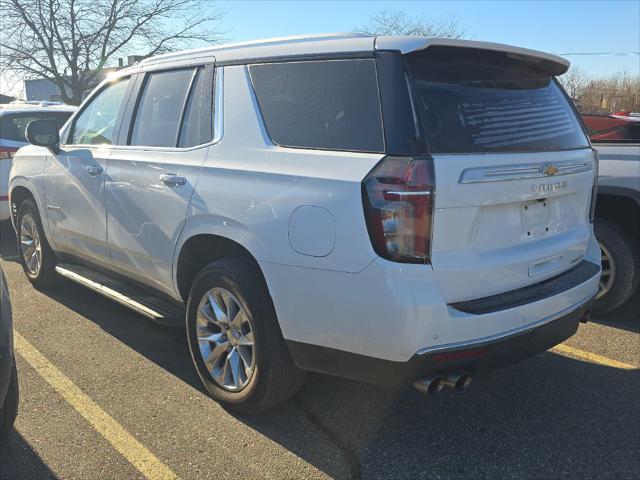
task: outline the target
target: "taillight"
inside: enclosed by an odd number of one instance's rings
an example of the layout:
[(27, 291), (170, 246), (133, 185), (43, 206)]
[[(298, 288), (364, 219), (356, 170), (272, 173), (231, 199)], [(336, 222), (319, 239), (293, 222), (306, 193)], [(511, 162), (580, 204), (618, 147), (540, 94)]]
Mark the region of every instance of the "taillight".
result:
[(589, 217), (591, 223), (593, 223), (595, 215), (596, 200), (598, 187), (599, 162), (598, 152), (594, 148), (593, 152), (593, 156), (594, 168), (593, 167), (594, 175), (594, 181), (592, 189), (592, 193), (590, 202)]
[(430, 263), (432, 222), (435, 190), (435, 178), (432, 158), (426, 157), (397, 157), (387, 156), (368, 175), (363, 182), (363, 200), (367, 226), (374, 250), (378, 255), (394, 261), (408, 263)]
[(13, 154), (17, 151), (17, 149), (8, 147), (4, 147), (0, 146), (0, 161), (3, 160), (10, 160), (13, 158)]

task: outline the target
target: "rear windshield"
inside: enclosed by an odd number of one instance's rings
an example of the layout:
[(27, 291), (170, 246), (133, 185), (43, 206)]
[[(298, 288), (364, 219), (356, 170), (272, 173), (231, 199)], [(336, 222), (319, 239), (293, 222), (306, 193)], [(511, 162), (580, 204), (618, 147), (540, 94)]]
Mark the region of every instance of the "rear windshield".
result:
[(26, 126), (33, 120), (39, 120), (48, 119), (55, 120), (58, 124), (58, 128), (61, 128), (71, 114), (71, 112), (52, 112), (32, 113), (23, 113), (7, 114), (0, 117), (0, 139), (21, 142), (27, 142), (25, 135)]
[(254, 89), (266, 128), (272, 141), (280, 146), (368, 152), (384, 152), (384, 145), (381, 110), (374, 59), (306, 61), (249, 65), (249, 69)]
[(527, 65), (520, 65), (516, 62), (502, 61), (498, 58), (489, 61), (476, 61), (470, 56), (459, 58), (430, 58), (425, 55), (408, 56), (407, 65), (414, 82), (417, 107), (421, 120), (421, 128), (432, 153), (459, 153), (566, 150), (588, 147), (588, 141), (570, 105), (554, 78)]

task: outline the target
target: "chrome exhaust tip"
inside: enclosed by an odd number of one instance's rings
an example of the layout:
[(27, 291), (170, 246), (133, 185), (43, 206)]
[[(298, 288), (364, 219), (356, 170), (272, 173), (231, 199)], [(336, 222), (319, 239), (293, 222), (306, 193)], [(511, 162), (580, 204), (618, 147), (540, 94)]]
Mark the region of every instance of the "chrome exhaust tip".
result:
[(459, 391), (467, 388), (470, 384), (472, 380), (472, 375), (466, 371), (461, 373), (451, 373), (446, 376), (443, 381), (443, 386), (454, 389)]
[(413, 387), (420, 392), (424, 394), (435, 395), (441, 392), (444, 387), (445, 378), (440, 376), (435, 376), (433, 377), (429, 377), (425, 379), (416, 381), (413, 383)]

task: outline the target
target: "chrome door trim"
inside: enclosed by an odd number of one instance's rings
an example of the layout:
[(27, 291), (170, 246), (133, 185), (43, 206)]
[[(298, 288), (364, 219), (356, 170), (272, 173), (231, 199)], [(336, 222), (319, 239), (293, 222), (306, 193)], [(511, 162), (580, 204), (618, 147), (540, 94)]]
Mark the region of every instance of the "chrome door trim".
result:
[[(478, 183), (538, 178), (572, 174), (589, 171), (593, 169), (593, 160), (571, 160), (562, 162), (543, 162), (527, 164), (499, 166), (480, 167), (470, 168), (463, 170), (459, 179), (459, 184)], [(552, 170), (555, 173), (547, 173)]]

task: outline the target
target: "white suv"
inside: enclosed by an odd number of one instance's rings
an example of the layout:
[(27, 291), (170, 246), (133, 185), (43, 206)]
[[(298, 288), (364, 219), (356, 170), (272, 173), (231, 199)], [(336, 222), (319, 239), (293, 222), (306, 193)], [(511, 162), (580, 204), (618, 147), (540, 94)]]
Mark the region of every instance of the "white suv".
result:
[(33, 122), (27, 129), (32, 145), (18, 152), (11, 174), (11, 203), (26, 275), (37, 287), (52, 282), (55, 271), (162, 323), (186, 322), (189, 345), (198, 373), (213, 398), (241, 412), (258, 412), (285, 400), (298, 390), (307, 369), (388, 385), (414, 385), (422, 391), (437, 392), (444, 386), (464, 388), (473, 374), (513, 362), (557, 344), (574, 333), (598, 289), (600, 251), (592, 233), (592, 202), (597, 159), (573, 108), (554, 77), (566, 71), (569, 63), (555, 56), (505, 45), (413, 37), (373, 37), (339, 34), (279, 39), (168, 54), (148, 59), (100, 85), (58, 135), (53, 122)]

